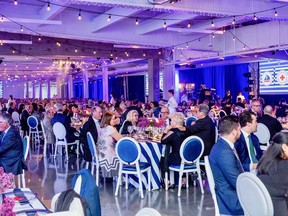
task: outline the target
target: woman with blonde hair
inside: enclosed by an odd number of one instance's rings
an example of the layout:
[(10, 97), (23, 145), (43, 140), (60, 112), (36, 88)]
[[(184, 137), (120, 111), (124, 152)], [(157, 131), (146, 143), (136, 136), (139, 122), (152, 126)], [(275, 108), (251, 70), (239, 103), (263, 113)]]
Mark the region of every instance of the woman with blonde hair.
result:
[[(188, 131), (184, 125), (184, 116), (181, 112), (176, 112), (171, 115), (171, 123), (165, 130), (162, 137), (161, 142), (163, 144), (167, 145), (166, 147), (165, 156), (161, 161), (161, 166), (162, 176), (165, 176), (165, 172), (169, 172), (169, 165), (181, 165), (180, 149), (182, 142), (189, 136), (189, 132)], [(187, 180), (183, 178), (182, 185), (185, 185), (185, 181)], [(170, 146), (172, 149), (171, 153), (170, 151)], [(174, 185), (169, 186), (174, 188)]]
[(137, 110), (132, 110), (130, 111), (129, 111), (126, 117), (126, 120), (124, 121), (121, 134), (129, 134), (128, 129), (129, 125), (130, 126), (134, 127), (134, 131), (136, 127), (138, 122), (139, 114)]
[(118, 175), (117, 171), (118, 167), (118, 160), (115, 149), (115, 141), (121, 140), (122, 136), (122, 135), (118, 133), (114, 126), (117, 122), (117, 119), (114, 114), (110, 112), (107, 112), (103, 115), (100, 126), (100, 130), (98, 133), (98, 140), (97, 145), (98, 143), (99, 157), (99, 164), (102, 169), (102, 176), (105, 177), (111, 177), (116, 176)]

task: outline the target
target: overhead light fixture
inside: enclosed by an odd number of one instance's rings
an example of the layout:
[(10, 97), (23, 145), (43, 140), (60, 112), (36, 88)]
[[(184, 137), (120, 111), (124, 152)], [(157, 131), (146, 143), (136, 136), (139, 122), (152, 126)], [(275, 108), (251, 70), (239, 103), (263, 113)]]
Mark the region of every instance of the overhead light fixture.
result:
[(47, 7), (47, 11), (50, 11), (51, 7), (50, 9), (50, 2), (48, 2)]

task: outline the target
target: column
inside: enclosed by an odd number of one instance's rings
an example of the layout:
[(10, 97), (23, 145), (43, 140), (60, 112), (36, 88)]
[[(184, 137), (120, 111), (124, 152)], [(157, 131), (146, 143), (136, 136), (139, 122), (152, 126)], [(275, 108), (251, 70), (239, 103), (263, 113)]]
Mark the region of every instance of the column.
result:
[(160, 64), (159, 59), (148, 59), (148, 84), (149, 82), (148, 93), (149, 93), (148, 98), (149, 101), (159, 101), (160, 99), (160, 93), (159, 82), (159, 78)]
[[(83, 71), (83, 97), (85, 98), (89, 98), (89, 90), (88, 77), (88, 73), (87, 71)], [(108, 87), (107, 88), (108, 90)]]
[[(165, 99), (169, 99), (168, 96), (168, 90), (173, 88), (175, 93), (176, 91), (175, 79), (174, 64), (171, 65), (166, 65), (164, 66), (163, 77), (163, 98)], [(177, 99), (179, 98), (174, 97)]]
[(29, 81), (27, 79), (26, 84), (26, 98), (29, 98)]
[(61, 98), (61, 92), (62, 94), (61, 89), (61, 77), (57, 76), (59, 77), (56, 77), (57, 89), (57, 98)]
[(69, 99), (73, 98), (73, 76), (72, 75), (68, 75), (67, 79), (68, 91), (68, 97)]
[(50, 99), (51, 97), (51, 90), (50, 83), (50, 79), (48, 79), (47, 82), (47, 98)]
[(103, 67), (102, 70), (102, 77), (103, 93), (103, 100), (107, 101), (108, 103), (109, 99), (108, 86), (108, 67)]
[(39, 98), (42, 99), (42, 80), (39, 80)]
[(32, 98), (35, 98), (35, 84), (34, 80), (30, 82), (32, 82)]

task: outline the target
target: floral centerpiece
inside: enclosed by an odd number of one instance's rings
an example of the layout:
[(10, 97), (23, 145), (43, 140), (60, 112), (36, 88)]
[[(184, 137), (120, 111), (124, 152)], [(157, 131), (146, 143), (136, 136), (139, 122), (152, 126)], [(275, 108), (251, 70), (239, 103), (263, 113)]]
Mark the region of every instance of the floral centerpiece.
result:
[[(15, 187), (14, 182), (14, 175), (11, 173), (5, 173), (3, 167), (0, 167), (0, 199), (2, 202), (2, 193), (9, 189), (13, 189)], [(0, 203), (0, 215), (11, 216), (17, 215), (15, 214), (17, 213), (13, 212), (14, 203), (14, 199), (7, 197), (6, 199), (5, 197), (2, 203)]]
[(138, 122), (137, 126), (140, 127), (156, 127), (160, 128), (162, 127), (166, 127), (166, 123), (163, 119), (159, 118), (153, 118), (147, 119), (149, 118), (140, 117), (138, 121)]

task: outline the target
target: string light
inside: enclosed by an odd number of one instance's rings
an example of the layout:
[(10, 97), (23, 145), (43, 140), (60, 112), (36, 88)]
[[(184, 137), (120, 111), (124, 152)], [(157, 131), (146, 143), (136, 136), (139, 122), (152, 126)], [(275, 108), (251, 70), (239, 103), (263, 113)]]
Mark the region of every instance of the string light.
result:
[(79, 9), (78, 20), (81, 20), (82, 19), (81, 14), (81, 9)]
[(4, 16), (2, 14), (1, 18), (1, 22), (4, 22)]
[(96, 54), (96, 50), (95, 51), (94, 49), (93, 54)]
[(254, 56), (256, 59), (258, 56), (256, 52)]
[(167, 26), (166, 20), (164, 19), (163, 29), (164, 28), (168, 27)]
[(187, 28), (190, 28), (191, 27), (191, 23), (189, 22), (188, 21)]
[(14, 5), (17, 5), (18, 4), (17, 0), (14, 0)]
[(162, 54), (160, 50), (158, 53), (160, 56)]
[(1, 39), (0, 43), (1, 47), (3, 45), (3, 41)]
[(76, 54), (78, 51), (77, 47), (74, 51), (75, 51)]
[(108, 22), (112, 21), (111, 20), (111, 15), (109, 15), (107, 21)]
[(243, 47), (243, 50), (247, 49), (246, 48), (245, 44)]
[(186, 48), (189, 48), (189, 44), (187, 42), (186, 44)]
[(255, 22), (257, 19), (256, 15), (254, 13), (254, 17), (253, 18)]
[(41, 41), (41, 38), (39, 34), (38, 41)]
[(274, 14), (276, 18), (277, 16), (278, 18), (278, 14), (276, 10), (274, 8), (275, 12)]
[(213, 32), (212, 34), (212, 38), (215, 38), (215, 34)]
[(20, 30), (22, 33), (24, 30), (22, 24)]
[(136, 25), (138, 26), (139, 25), (139, 21), (137, 17), (136, 19)]
[(50, 9), (50, 2), (48, 2), (47, 7), (47, 11), (50, 11), (51, 7)]
[(215, 25), (213, 19), (211, 22), (211, 27), (214, 27)]
[(235, 16), (232, 22), (232, 25), (235, 25)]
[(235, 37), (233, 35), (233, 41), (235, 41)]

